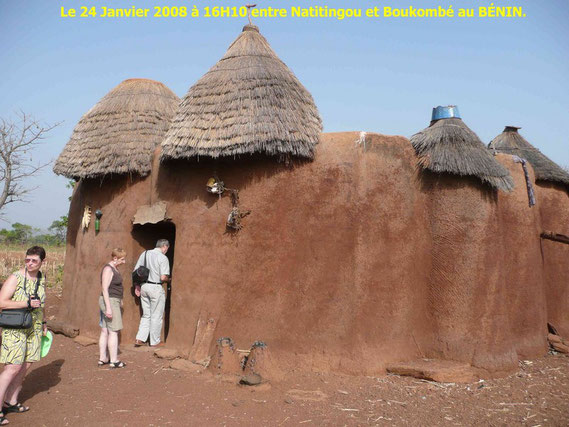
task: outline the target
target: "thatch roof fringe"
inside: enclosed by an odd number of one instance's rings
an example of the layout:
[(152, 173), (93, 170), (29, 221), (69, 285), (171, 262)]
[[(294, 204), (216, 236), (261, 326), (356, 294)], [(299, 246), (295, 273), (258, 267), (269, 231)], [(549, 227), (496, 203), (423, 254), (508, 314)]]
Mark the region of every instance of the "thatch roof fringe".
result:
[(497, 136), (489, 143), (488, 147), (499, 152), (516, 155), (527, 160), (532, 166), (535, 172), (536, 180), (540, 180), (560, 183), (569, 186), (569, 174), (527, 141), (518, 131), (519, 127), (510, 126), (506, 126), (503, 132)]
[(410, 140), (419, 159), (419, 165), (425, 169), (439, 173), (449, 173), (461, 176), (474, 176), (495, 188), (510, 192), (514, 187), (513, 181), (508, 171), (499, 163), (495, 159), (475, 133), (459, 118), (448, 118), (431, 122), (429, 127), (412, 136)]
[(82, 117), (76, 126), (67, 144), (55, 163), (54, 172), (71, 178), (84, 178), (114, 174), (133, 173), (143, 175), (150, 173), (153, 152), (163, 139), (179, 103), (179, 98), (162, 83), (146, 79), (130, 79), (122, 82), (106, 95)]
[(162, 159), (201, 156), (217, 157), (244, 154), (263, 153), (271, 155), (280, 154), (290, 154), (295, 156), (312, 157), (322, 129), (321, 119), (311, 95), (290, 70), (277, 56), (255, 26), (247, 25), (220, 60), (191, 88), (181, 102), (179, 110), (162, 145)]

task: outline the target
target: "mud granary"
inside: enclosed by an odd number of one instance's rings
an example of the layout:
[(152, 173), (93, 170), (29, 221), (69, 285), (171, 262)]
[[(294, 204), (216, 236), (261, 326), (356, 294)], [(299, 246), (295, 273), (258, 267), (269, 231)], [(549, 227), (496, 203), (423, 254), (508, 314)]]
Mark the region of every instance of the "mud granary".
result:
[[(395, 363), (427, 358), (462, 362), (480, 376), (502, 375), (516, 369), (520, 358), (538, 357), (547, 353), (548, 322), (562, 335), (569, 337), (569, 245), (539, 237), (545, 232), (569, 235), (569, 176), (510, 128), (486, 147), (453, 108), (435, 109), (431, 125), (411, 138), (359, 132), (322, 133), (321, 119), (311, 95), (277, 56), (256, 27), (248, 24), (218, 62), (180, 100), (160, 82), (138, 79), (123, 81), (82, 117), (55, 166), (55, 172), (77, 180), (70, 208), (62, 310), (57, 318), (79, 328), (82, 335), (97, 337), (99, 274), (113, 247), (124, 247), (128, 253), (124, 274), (127, 278), (139, 254), (163, 237), (173, 242), (169, 254), (173, 275), (164, 332), (167, 345), (193, 361), (215, 355), (217, 338), (231, 337), (236, 347), (248, 349), (254, 341), (263, 341), (272, 353), (268, 377), (296, 369), (378, 375)], [(126, 282), (123, 345), (133, 343), (141, 311)], [(84, 223), (85, 209), (101, 209), (100, 232)], [(528, 181), (514, 154), (527, 160)], [(530, 207), (528, 192), (531, 188), (537, 205)], [(226, 190), (222, 195), (210, 193), (221, 188), (222, 181)]]

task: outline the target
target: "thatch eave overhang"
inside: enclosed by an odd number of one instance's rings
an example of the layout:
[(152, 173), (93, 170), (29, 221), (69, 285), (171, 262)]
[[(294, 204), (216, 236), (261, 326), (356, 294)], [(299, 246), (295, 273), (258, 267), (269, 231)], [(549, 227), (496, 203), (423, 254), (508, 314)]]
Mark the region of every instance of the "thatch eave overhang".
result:
[(503, 132), (494, 138), (488, 145), (490, 149), (498, 152), (515, 155), (525, 159), (532, 165), (535, 173), (536, 181), (541, 181), (561, 184), (569, 189), (569, 173), (562, 168), (544, 154), (525, 139), (518, 131), (521, 127), (510, 126), (506, 126)]
[(447, 173), (459, 176), (474, 176), (495, 189), (510, 192), (514, 187), (513, 180), (506, 168), (496, 161), (490, 152), (474, 132), (458, 116), (431, 121), (429, 126), (411, 137), (410, 141), (414, 148), (418, 158), (418, 164), (424, 169), (437, 173)]

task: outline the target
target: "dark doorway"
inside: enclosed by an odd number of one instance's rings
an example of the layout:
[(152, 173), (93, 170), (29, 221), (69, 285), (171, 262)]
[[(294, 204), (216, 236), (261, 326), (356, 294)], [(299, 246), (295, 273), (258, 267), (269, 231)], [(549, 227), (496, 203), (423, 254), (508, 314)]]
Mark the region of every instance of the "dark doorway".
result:
[[(132, 237), (145, 249), (153, 249), (158, 239), (168, 239), (170, 246), (166, 255), (169, 260), (171, 277), (174, 281), (174, 274), (173, 270), (174, 262), (175, 246), (176, 228), (174, 223), (169, 221), (162, 221), (155, 224), (133, 225)], [(166, 294), (166, 300), (163, 326), (164, 330), (164, 341), (168, 340), (167, 339), (170, 327), (171, 287), (172, 281), (167, 285)]]

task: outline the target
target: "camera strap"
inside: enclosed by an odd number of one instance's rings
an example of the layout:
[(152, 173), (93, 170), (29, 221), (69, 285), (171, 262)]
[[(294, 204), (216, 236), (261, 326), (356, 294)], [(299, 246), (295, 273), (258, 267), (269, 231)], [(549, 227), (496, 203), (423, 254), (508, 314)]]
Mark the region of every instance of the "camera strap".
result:
[[(38, 275), (37, 276), (35, 289), (33, 294), (37, 299), (38, 297), (38, 291), (42, 275), (41, 271), (38, 271)], [(29, 298), (32, 297), (30, 296), (32, 295), (27, 293), (27, 267), (25, 270), (23, 287), (25, 295)]]

